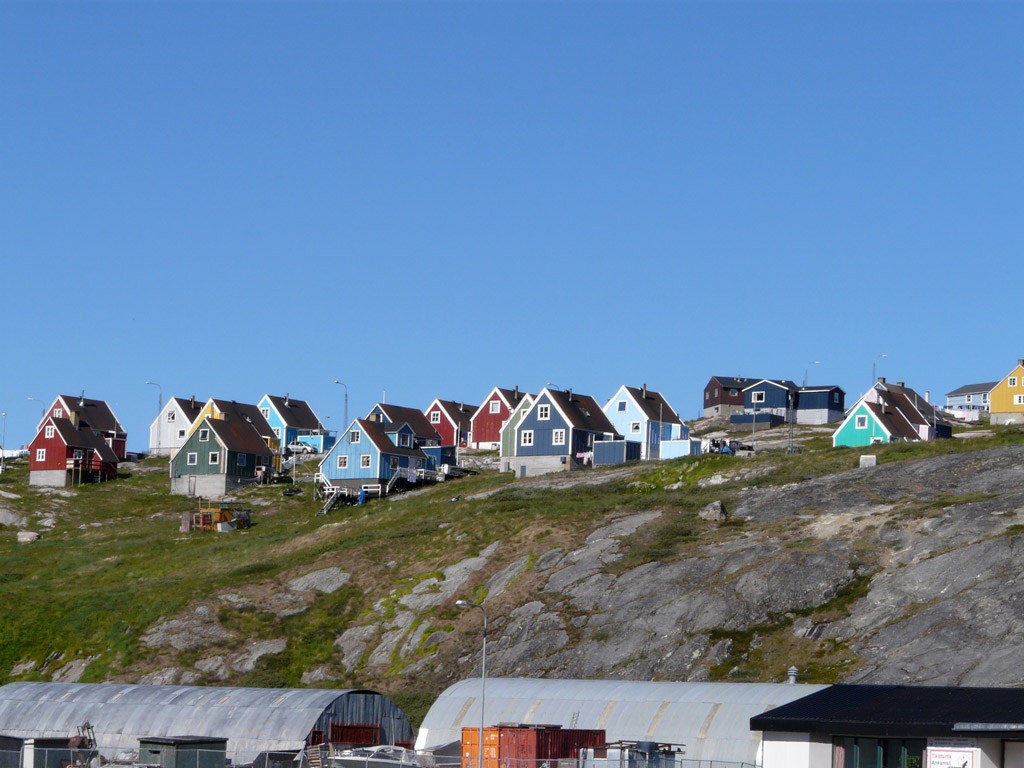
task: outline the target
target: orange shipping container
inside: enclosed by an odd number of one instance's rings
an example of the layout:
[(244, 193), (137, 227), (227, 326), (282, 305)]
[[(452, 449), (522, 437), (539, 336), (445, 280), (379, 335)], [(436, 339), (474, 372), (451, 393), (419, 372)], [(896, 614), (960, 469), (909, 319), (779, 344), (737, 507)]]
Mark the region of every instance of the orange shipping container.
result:
[[(479, 761), (480, 727), (462, 727), (462, 768), (476, 768)], [(484, 728), (484, 749), (483, 768), (499, 768), (499, 729), (494, 727)]]

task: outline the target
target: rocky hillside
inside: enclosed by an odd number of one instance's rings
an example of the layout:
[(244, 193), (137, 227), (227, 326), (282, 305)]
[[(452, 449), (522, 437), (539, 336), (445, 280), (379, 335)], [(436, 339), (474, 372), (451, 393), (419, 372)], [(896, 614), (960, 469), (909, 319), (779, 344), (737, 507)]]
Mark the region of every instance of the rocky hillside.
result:
[[(317, 518), (313, 499), (285, 499), (274, 489), (248, 491), (258, 524), (245, 534), (180, 534), (175, 520), (189, 502), (166, 495), (166, 477), (155, 460), (108, 486), (44, 494), (26, 488), (23, 470), (0, 477), (1, 546), (7, 627), (0, 637), (0, 675), (12, 679), (113, 680), (270, 685), (365, 685), (389, 692), (415, 715), (447, 683), (478, 672), (481, 614), (454, 607), (457, 597), (482, 600), (489, 617), (488, 671), (495, 675), (693, 680), (780, 680), (794, 663), (805, 681), (929, 682), (938, 684), (1017, 685), (1024, 683), (1024, 651), (1013, 641), (1023, 621), (1020, 585), (1024, 569), (1024, 434), (1010, 429), (989, 437), (925, 446), (877, 446), (878, 467), (858, 469), (858, 452), (809, 447), (802, 455), (767, 453), (752, 458), (710, 457), (521, 481), (488, 474)], [(36, 530), (43, 538), (28, 544), (16, 544), (17, 530)]]

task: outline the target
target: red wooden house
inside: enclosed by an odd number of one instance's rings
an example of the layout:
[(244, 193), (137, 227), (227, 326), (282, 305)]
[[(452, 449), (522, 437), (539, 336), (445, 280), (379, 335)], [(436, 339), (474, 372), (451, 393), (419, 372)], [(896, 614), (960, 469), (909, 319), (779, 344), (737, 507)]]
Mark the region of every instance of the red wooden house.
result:
[(477, 407), (458, 402), (435, 399), (424, 413), (432, 426), (441, 437), (441, 446), (457, 446), (466, 447), (470, 434), (470, 420)]
[(122, 460), (126, 457), (126, 433), (110, 407), (105, 401), (73, 396), (59, 395), (49, 409), (37, 429), (41, 430), (47, 418), (68, 419), (75, 429), (88, 429), (111, 448), (117, 459)]
[(41, 486), (62, 486), (90, 482), (100, 482), (116, 478), (118, 459), (111, 447), (104, 440), (88, 427), (76, 428), (71, 419), (48, 416), (43, 422), (39, 431), (29, 446), (29, 484)]
[(509, 418), (511, 413), (521, 401), (524, 395), (517, 386), (514, 390), (495, 387), (481, 405), (472, 415), (470, 424), (471, 436), (471, 444), (473, 448), (490, 449), (499, 448), (501, 439), (501, 428)]

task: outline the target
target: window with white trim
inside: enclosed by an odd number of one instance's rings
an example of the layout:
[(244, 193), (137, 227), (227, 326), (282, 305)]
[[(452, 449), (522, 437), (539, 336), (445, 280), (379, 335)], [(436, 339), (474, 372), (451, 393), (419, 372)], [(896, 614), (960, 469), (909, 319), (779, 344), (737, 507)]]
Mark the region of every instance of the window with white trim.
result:
[(639, 434), (641, 431), (641, 421), (632, 421), (630, 424), (630, 432), (633, 434)]
[(272, 429), (274, 434), (276, 438), (280, 439), (281, 437), (281, 428), (279, 427), (273, 427)]
[(430, 416), (430, 424), (436, 424), (440, 423), (441, 419), (440, 411), (434, 410), (436, 411), (431, 411)]
[(209, 454), (209, 465), (219, 465), (219, 451), (214, 451)]
[(371, 456), (368, 454), (364, 454), (360, 456), (360, 468), (369, 468), (371, 465)]
[(533, 430), (522, 430), (521, 435), (521, 439), (520, 444), (523, 446), (532, 446), (534, 443), (534, 434)]
[(347, 469), (348, 465), (348, 455), (339, 455), (337, 458), (337, 469)]
[(167, 414), (167, 422), (172, 423), (176, 420), (176, 413), (173, 411), (169, 411)]
[(1018, 395), (1014, 395), (1014, 405), (1024, 405), (1024, 395)]
[(1008, 386), (1011, 387), (1016, 387), (1017, 385), (1017, 381), (1018, 381), (1017, 377), (1009, 377), (1008, 380)]
[(45, 438), (49, 439), (54, 437), (55, 429), (53, 425), (47, 425), (44, 430), (45, 434)]
[(982, 401), (983, 403), (987, 403), (989, 399), (989, 394), (985, 392), (982, 396)]
[(627, 408), (627, 404), (626, 400), (619, 400), (617, 403), (617, 412), (626, 412)]
[(237, 466), (242, 467), (246, 466), (247, 460), (245, 454), (238, 453), (237, 456)]
[(265, 408), (260, 408), (260, 412), (264, 419), (269, 420), (270, 412), (269, 406)]
[(410, 436), (404, 433), (399, 435), (399, 445), (403, 447), (410, 447)]
[(399, 466), (399, 458), (394, 456), (390, 458), (389, 464), (391, 470), (397, 470)]
[(186, 464), (189, 466), (193, 466), (197, 465), (198, 461), (198, 454), (195, 452), (188, 452), (187, 455)]
[(53, 412), (53, 416), (57, 418), (62, 418), (63, 416), (63, 412), (62, 408), (55, 408)]
[(565, 445), (566, 439), (566, 429), (556, 429), (552, 431), (552, 445), (558, 446)]
[(973, 397), (971, 394), (967, 394), (965, 398), (965, 402), (968, 403), (972, 403)]
[(350, 431), (349, 440), (350, 444), (356, 444), (360, 443), (361, 437), (361, 432), (357, 430)]
[(868, 420), (866, 415), (859, 415), (855, 417), (855, 429), (863, 429), (867, 428)]
[(45, 461), (46, 455), (46, 449), (39, 448), (36, 452), (36, 461)]
[(500, 413), (501, 401), (496, 399), (489, 402), (489, 412), (492, 414)]
[(765, 391), (755, 391), (751, 393), (751, 398), (753, 403), (765, 403)]
[(542, 404), (538, 406), (537, 412), (537, 416), (538, 420), (548, 420), (550, 417), (550, 405), (546, 404)]
[(73, 459), (79, 460), (84, 457), (84, 453), (82, 449), (73, 449)]
[(180, 439), (184, 439), (186, 435), (186, 430), (184, 429), (179, 429), (178, 432), (178, 438)]
[(209, 429), (201, 429), (199, 432), (199, 442), (205, 442), (209, 440)]

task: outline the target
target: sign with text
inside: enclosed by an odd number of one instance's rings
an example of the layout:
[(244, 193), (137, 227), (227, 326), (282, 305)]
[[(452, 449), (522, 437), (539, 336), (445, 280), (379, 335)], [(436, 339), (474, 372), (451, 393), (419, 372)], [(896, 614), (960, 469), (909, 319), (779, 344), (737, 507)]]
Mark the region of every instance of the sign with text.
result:
[(977, 749), (955, 749), (939, 748), (928, 746), (928, 768), (976, 768), (976, 763)]

